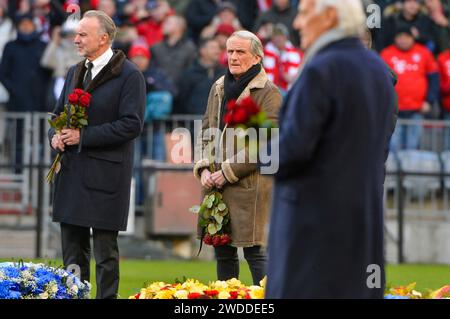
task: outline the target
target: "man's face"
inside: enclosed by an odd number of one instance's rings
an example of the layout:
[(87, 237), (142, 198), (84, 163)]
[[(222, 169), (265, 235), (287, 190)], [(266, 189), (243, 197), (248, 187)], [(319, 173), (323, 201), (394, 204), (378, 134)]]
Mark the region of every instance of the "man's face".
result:
[(218, 64), (220, 57), (221, 52), (219, 44), (217, 41), (210, 41), (202, 48), (202, 52), (201, 52), (205, 59), (207, 59), (210, 63), (214, 64)]
[(232, 37), (228, 39), (227, 44), (228, 66), (231, 74), (237, 77), (241, 76), (253, 66), (261, 61), (260, 57), (254, 55), (251, 51), (251, 41), (249, 40), (236, 37)]
[(146, 71), (149, 65), (150, 60), (145, 56), (141, 55), (137, 55), (130, 59), (139, 69), (142, 72)]
[(30, 34), (34, 32), (35, 30), (35, 26), (33, 22), (31, 20), (27, 19), (23, 19), (19, 24), (18, 27), (18, 31), (23, 34)]
[(417, 15), (420, 9), (420, 4), (418, 0), (405, 0), (403, 4), (403, 12), (409, 15), (413, 16)]
[(105, 46), (108, 42), (108, 36), (104, 33), (100, 32), (100, 26), (99, 22), (96, 18), (90, 17), (82, 18), (76, 28), (76, 35), (74, 41), (79, 55), (88, 58), (96, 57), (100, 49)]
[(275, 46), (280, 50), (284, 50), (286, 46), (287, 41), (287, 37), (286, 36), (281, 34), (279, 34), (272, 36), (272, 39), (271, 39)]
[(337, 25), (337, 16), (335, 8), (326, 8), (320, 13), (316, 13), (316, 0), (301, 0), (299, 7), (299, 11), (294, 21), (293, 25), (295, 29), (299, 30), (301, 38), (301, 43), (302, 49), (306, 50), (324, 33)]
[(169, 35), (179, 28), (178, 22), (176, 17), (170, 16), (163, 22), (162, 29), (164, 35)]
[(403, 51), (407, 51), (411, 49), (413, 46), (415, 42), (414, 37), (406, 33), (399, 33), (395, 38), (395, 44), (397, 48)]

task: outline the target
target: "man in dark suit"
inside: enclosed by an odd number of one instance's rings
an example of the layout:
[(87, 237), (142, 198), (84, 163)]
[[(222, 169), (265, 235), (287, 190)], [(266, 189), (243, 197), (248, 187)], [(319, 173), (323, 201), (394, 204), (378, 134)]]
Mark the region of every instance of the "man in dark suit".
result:
[(80, 88), (92, 94), (91, 103), (87, 110), (89, 125), (81, 130), (65, 129), (58, 133), (53, 130), (49, 130), (49, 137), (53, 149), (64, 152), (60, 173), (56, 174), (53, 207), (53, 220), (60, 223), (64, 266), (76, 265), (80, 267), (82, 280), (89, 280), (90, 242), (90, 229), (92, 229), (96, 266), (97, 298), (116, 298), (119, 284), (119, 254), (117, 242), (118, 231), (126, 230), (129, 205), (133, 157), (134, 139), (142, 132), (146, 90), (144, 78), (136, 66), (127, 60), (123, 52), (110, 50), (116, 30), (114, 23), (103, 11), (87, 11), (78, 25), (74, 42), (80, 55), (85, 56), (85, 60), (69, 69), (64, 87), (54, 113), (59, 114), (73, 89)]
[(391, 77), (382, 60), (364, 47), (358, 36), (365, 20), (360, 0), (302, 0), (294, 25), (300, 31), (303, 47), (306, 51), (305, 61), (298, 79), (291, 89), (280, 115), (279, 158), (279, 169), (275, 177), (275, 186), (269, 240), (267, 298), (382, 298), (384, 285), (383, 226), (383, 195), (384, 165), (395, 116), (395, 95)]

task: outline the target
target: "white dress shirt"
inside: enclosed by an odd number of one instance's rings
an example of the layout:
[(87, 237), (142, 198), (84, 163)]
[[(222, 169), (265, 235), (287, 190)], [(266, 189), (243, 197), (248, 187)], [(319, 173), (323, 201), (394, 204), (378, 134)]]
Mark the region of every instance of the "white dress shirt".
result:
[(101, 55), (94, 60), (93, 61), (89, 61), (87, 58), (85, 62), (86, 69), (89, 62), (93, 63), (93, 66), (91, 72), (92, 78), (91, 76), (92, 81), (98, 73), (102, 70), (104, 66), (106, 66), (112, 57), (113, 56), (113, 52), (111, 48), (107, 50)]

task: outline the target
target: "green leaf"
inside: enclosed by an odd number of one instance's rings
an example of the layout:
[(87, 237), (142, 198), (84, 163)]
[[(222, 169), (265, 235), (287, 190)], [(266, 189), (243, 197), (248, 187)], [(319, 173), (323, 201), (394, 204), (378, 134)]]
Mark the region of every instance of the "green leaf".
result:
[(207, 208), (211, 209), (213, 205), (213, 201), (207, 201), (206, 205), (207, 207)]
[(208, 225), (207, 229), (209, 234), (213, 235), (217, 233), (218, 230), (215, 224), (212, 223)]
[(214, 217), (218, 224), (222, 224), (223, 221), (223, 217), (219, 215), (214, 215)]
[(225, 204), (223, 202), (219, 204), (217, 208), (219, 211), (223, 211), (227, 208)]
[(193, 206), (188, 210), (193, 213), (198, 214), (200, 210), (200, 206), (196, 205), (194, 206)]
[(78, 122), (79, 123), (84, 126), (87, 126), (88, 124), (88, 123), (86, 119), (79, 119)]
[(215, 198), (216, 198), (214, 193), (210, 195), (209, 194), (209, 199), (208, 200), (212, 202), (214, 202)]

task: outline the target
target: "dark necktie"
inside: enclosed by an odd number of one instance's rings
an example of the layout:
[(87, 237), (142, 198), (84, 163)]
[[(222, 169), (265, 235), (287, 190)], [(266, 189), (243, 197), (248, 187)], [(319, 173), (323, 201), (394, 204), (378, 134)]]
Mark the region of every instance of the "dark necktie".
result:
[(88, 86), (92, 79), (92, 73), (91, 71), (93, 67), (93, 63), (91, 62), (90, 61), (87, 65), (87, 69), (83, 83), (83, 87), (86, 91), (87, 86)]

